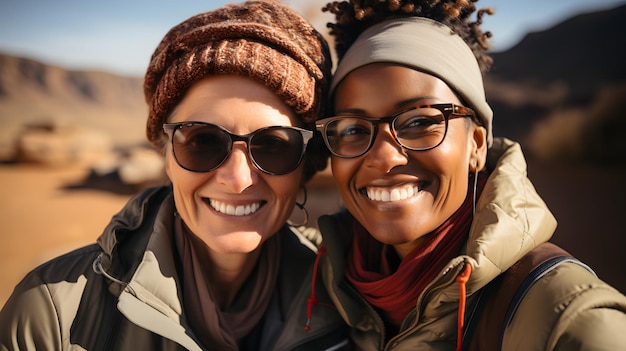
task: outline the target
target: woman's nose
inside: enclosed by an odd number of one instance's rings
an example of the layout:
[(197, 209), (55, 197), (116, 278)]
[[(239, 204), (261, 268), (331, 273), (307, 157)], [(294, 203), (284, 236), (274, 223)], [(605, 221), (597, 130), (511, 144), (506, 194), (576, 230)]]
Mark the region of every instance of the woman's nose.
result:
[(234, 143), (233, 147), (228, 157), (221, 166), (216, 169), (216, 178), (218, 183), (228, 188), (228, 190), (234, 193), (240, 193), (255, 183), (258, 175), (256, 168), (248, 158), (248, 154), (245, 143)]
[(368, 167), (373, 167), (384, 173), (390, 172), (394, 167), (408, 164), (408, 156), (405, 149), (396, 141), (388, 124), (380, 124), (376, 134), (374, 137), (373, 143), (369, 151), (365, 154), (366, 158), (363, 164)]

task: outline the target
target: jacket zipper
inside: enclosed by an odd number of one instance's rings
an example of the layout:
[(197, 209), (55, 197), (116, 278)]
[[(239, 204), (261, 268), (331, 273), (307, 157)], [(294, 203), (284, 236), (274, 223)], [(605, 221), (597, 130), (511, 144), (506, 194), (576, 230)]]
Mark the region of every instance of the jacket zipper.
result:
[(378, 344), (382, 346), (378, 349), (382, 351), (385, 350), (385, 329), (384, 322), (380, 316), (367, 301), (351, 284), (346, 283), (343, 279), (340, 284), (343, 285), (344, 289), (349, 291), (360, 300), (367, 310), (369, 315), (379, 327), (381, 331), (381, 336)]
[[(437, 278), (427, 286), (419, 297), (416, 303), (416, 307), (410, 311), (401, 327), (402, 332), (390, 339), (387, 345), (384, 349), (385, 351), (389, 351), (405, 337), (411, 333), (413, 329), (419, 322), (416, 317), (420, 315), (423, 303), (427, 297), (431, 296), (451, 284), (454, 284), (456, 277), (460, 273), (459, 267), (464, 268), (465, 259), (459, 258), (453, 263), (445, 269), (440, 278)], [(440, 279), (446, 276), (452, 278), (435, 285)], [(413, 323), (409, 325), (404, 324), (409, 320), (413, 320)]]
[(114, 310), (118, 312), (116, 314), (118, 317), (114, 318), (114, 320), (107, 323), (109, 326), (107, 329), (107, 331), (104, 344), (102, 350), (113, 350), (114, 348), (114, 336), (117, 335), (121, 322), (119, 319), (119, 312), (117, 309)]

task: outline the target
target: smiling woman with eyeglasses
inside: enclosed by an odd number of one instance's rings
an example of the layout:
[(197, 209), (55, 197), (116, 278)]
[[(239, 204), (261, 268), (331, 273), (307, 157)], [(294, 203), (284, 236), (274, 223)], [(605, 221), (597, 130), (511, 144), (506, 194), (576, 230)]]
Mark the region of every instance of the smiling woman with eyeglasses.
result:
[[(320, 232), (302, 225), (307, 220), (305, 183), (326, 166), (329, 155), (319, 134), (314, 135), (314, 121), (324, 114), (324, 103), (329, 84), (331, 63), (328, 47), (322, 36), (297, 13), (277, 1), (254, 1), (230, 5), (186, 19), (167, 33), (153, 55), (145, 77), (144, 90), (149, 109), (147, 138), (165, 157), (165, 171), (171, 184), (142, 191), (118, 213), (95, 244), (58, 258), (37, 268), (21, 282), (0, 313), (0, 349), (65, 350), (340, 350), (348, 347), (347, 327), (325, 294), (322, 282), (313, 280)], [(315, 299), (309, 298), (311, 290), (317, 293)]]
[[(331, 115), (315, 122), (331, 154), (332, 172), (346, 209), (318, 219), (327, 252), (320, 271), (334, 303), (352, 328), (351, 336), (357, 350), (377, 351), (412, 350), (617, 350), (626, 346), (626, 298), (598, 278), (586, 266), (548, 243), (557, 223), (527, 177), (523, 152), (517, 142), (492, 136), (492, 111), (485, 97), (482, 75), (489, 65), (487, 34), (481, 31), (481, 20), (487, 9), (476, 12), (475, 1), (443, 0), (348, 0), (329, 3), (326, 7), (337, 19), (330, 26), (339, 59), (330, 90)], [(535, 263), (549, 271), (529, 271)]]

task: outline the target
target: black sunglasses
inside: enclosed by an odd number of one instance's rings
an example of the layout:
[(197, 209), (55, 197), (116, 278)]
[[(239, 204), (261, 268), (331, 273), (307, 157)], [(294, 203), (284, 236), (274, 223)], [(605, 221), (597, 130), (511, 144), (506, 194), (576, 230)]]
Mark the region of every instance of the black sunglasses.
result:
[(210, 172), (219, 167), (229, 157), (234, 141), (245, 141), (249, 157), (258, 169), (270, 175), (283, 175), (294, 171), (301, 163), (309, 140), (313, 137), (314, 132), (296, 127), (274, 126), (262, 128), (245, 135), (236, 135), (217, 125), (203, 122), (181, 122), (164, 124), (163, 128), (171, 142), (174, 157), (179, 166), (187, 170), (195, 172)]

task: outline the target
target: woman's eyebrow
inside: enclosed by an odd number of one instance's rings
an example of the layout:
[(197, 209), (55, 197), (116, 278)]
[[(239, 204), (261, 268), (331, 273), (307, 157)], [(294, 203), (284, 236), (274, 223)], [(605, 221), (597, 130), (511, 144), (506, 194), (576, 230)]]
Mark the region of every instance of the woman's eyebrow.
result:
[(419, 96), (421, 97), (416, 97), (404, 100), (397, 103), (396, 104), (396, 108), (400, 108), (405, 107), (408, 105), (414, 105), (418, 102), (425, 100), (437, 100), (437, 98), (433, 96)]
[[(395, 104), (394, 109), (400, 109), (409, 106), (413, 107), (417, 103), (424, 100), (437, 100), (437, 98), (433, 96), (419, 96), (421, 97), (416, 97), (400, 101)], [(366, 110), (359, 108), (348, 108), (336, 112), (337, 115), (342, 114), (367, 115)]]

